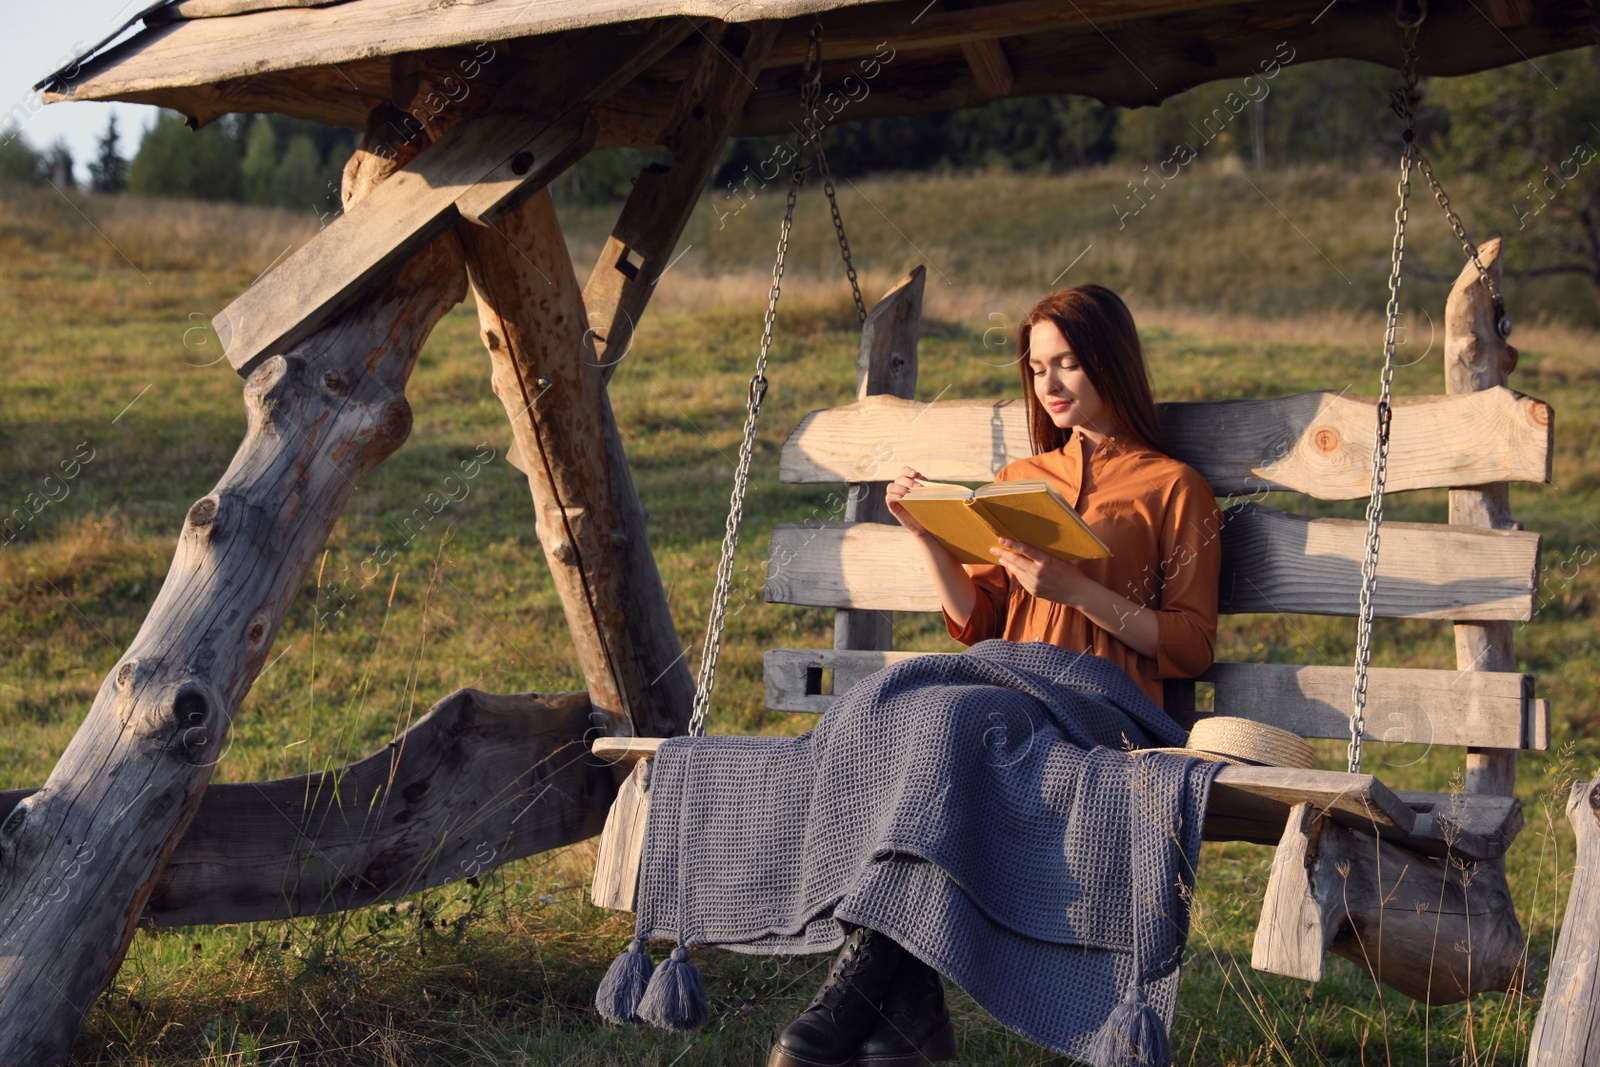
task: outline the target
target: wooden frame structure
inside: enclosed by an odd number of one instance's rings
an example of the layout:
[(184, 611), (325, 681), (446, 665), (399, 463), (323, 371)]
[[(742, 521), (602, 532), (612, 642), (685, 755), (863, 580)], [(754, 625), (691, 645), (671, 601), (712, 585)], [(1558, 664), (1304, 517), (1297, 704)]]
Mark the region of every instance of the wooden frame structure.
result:
[[(825, 28), (824, 113), (806, 124), (974, 106), (999, 97), (1073, 91), (1124, 107), (1150, 104), (1203, 81), (1251, 78), (1282, 62), (1348, 56), (1396, 66), (1400, 56), (1391, 3), (1374, 0), (1078, 0), (944, 0), (490, 0), (460, 5), (408, 0), (165, 0), (40, 85), (50, 99), (115, 99), (174, 107), (198, 126), (228, 112), (280, 112), (365, 131), (345, 174), (345, 213), (219, 313), (215, 325), (243, 382), (250, 430), (215, 488), (188, 510), (170, 572), (144, 626), (103, 684), (78, 733), (40, 790), (5, 798), (0, 836), (0, 1063), (60, 1063), (96, 994), (113, 977), (139, 921), (210, 922), (299, 914), (379, 900), (449, 879), (468, 841), (446, 832), (444, 813), (470, 810), (500, 861), (592, 835), (622, 775), (587, 753), (597, 734), (670, 735), (687, 722), (690, 684), (672, 626), (605, 387), (728, 137), (790, 129), (806, 40), (816, 20)], [(291, 601), (355, 484), (404, 442), (411, 425), (405, 382), (431, 327), (470, 290), (536, 509), (535, 524), (580, 652), (587, 695), (451, 694), (410, 731), (385, 776), (349, 768), (381, 803), (383, 850), (330, 799), (291, 809), (282, 799), (319, 782), (271, 783), (258, 800), (206, 782), (234, 713), (264, 663)], [(1420, 40), (1422, 74), (1466, 73), (1595, 42), (1600, 18), (1587, 0), (1433, 0)], [(544, 186), (587, 151), (617, 144), (665, 149), (673, 162), (642, 173), (593, 272), (581, 289), (571, 271)], [(218, 856), (240, 857), (219, 825), (314, 815), (285, 847), (301, 888), (279, 895), (217, 877)], [(433, 770), (439, 746), (521, 753), (445, 790)], [(1460, 623), (1463, 654), (1503, 672), (1505, 612)], [(849, 604), (838, 633), (844, 653), (882, 648), (882, 604)], [(1504, 494), (1475, 488), (1452, 496), (1452, 515), (1491, 528), (1505, 524)], [(1478, 757), (1476, 779), (1488, 792), (1505, 791), (1513, 758), (1496, 748)], [(909, 398), (907, 378), (892, 360), (867, 392)], [(541, 817), (508, 829), (498, 815), (507, 804), (540, 805)], [(1487, 683), (1473, 688), (1484, 707), (1512, 698)], [(554, 283), (530, 288), (528, 269), (543, 270)], [(1489, 365), (1460, 391), (1493, 383)]]

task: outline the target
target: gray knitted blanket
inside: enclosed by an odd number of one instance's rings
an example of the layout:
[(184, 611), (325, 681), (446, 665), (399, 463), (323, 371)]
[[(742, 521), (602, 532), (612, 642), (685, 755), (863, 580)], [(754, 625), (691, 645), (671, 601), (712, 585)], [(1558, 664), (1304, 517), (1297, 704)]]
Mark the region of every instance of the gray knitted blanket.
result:
[(1129, 747), (1182, 744), (1185, 732), (1112, 662), (1048, 644), (989, 640), (958, 655), (918, 657), (886, 668), (849, 690), (805, 735), (676, 737), (662, 743), (650, 778), (651, 803), (639, 879), (636, 935), (753, 953), (802, 953), (838, 949), (845, 936), (841, 921), (882, 930), (957, 984), (1000, 1022), (1041, 1045), (1082, 1060), (1108, 1015), (1135, 983), (1170, 1029), (1207, 794), (1218, 765), (1172, 754), (1129, 754)]

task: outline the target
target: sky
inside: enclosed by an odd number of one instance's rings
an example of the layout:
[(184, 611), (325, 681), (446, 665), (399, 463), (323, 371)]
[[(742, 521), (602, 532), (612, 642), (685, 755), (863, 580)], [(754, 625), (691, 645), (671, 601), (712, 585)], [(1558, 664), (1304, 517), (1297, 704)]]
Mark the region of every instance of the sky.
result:
[(0, 138), (8, 138), (19, 122), (22, 136), (37, 149), (64, 139), (73, 156), (79, 181), (87, 181), (87, 163), (96, 156), (98, 140), (114, 110), (117, 116), (122, 156), (131, 158), (144, 129), (153, 121), (157, 109), (145, 105), (68, 102), (43, 105), (32, 85), (116, 29), (149, 4), (151, 0), (0, 0)]

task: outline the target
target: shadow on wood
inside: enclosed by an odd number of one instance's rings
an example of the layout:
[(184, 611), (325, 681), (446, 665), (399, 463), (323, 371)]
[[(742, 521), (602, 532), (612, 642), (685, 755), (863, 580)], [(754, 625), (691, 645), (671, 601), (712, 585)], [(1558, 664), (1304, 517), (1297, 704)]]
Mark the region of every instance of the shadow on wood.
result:
[[(347, 909), (391, 899), (478, 874), (504, 863), (597, 835), (616, 790), (610, 765), (589, 755), (590, 705), (585, 693), (496, 695), (465, 687), (444, 698), (384, 749), (337, 770), (269, 781), (210, 785), (143, 910), (145, 923), (161, 926), (259, 921)], [(17, 803), (35, 790), (0, 792), (0, 821)]]

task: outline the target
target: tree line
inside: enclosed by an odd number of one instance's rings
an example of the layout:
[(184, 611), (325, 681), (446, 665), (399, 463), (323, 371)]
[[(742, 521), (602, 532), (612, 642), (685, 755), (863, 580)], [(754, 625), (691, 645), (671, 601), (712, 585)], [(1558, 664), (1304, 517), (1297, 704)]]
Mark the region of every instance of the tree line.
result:
[[(1207, 159), (1235, 157), (1248, 167), (1263, 169), (1310, 163), (1354, 167), (1397, 161), (1402, 127), (1388, 105), (1398, 75), (1388, 68), (1347, 59), (1296, 64), (1291, 50), (1275, 58), (1270, 73), (1203, 84), (1153, 107), (1119, 110), (1085, 97), (1063, 95), (1003, 100), (972, 110), (850, 121), (847, 107), (820, 132), (835, 175), (997, 168), (1054, 173), (1118, 161), (1145, 168), (1180, 165), (1203, 147)], [(1583, 275), (1600, 303), (1600, 179), (1596, 148), (1600, 143), (1600, 49), (1590, 47), (1459, 78), (1425, 78), (1417, 123), (1420, 142), (1443, 171), (1471, 172), (1489, 228), (1516, 232), (1525, 273)], [(229, 115), (192, 132), (179, 115), (163, 111), (127, 160), (113, 116), (88, 167), (91, 187), (102, 192), (234, 201), (327, 213), (338, 209), (341, 168), (357, 144), (357, 133), (282, 116)], [(640, 169), (666, 157), (643, 150), (615, 149), (593, 152), (551, 186), (559, 202), (594, 204), (622, 201)], [(0, 143), (0, 181), (70, 183), (73, 163), (63, 144), (37, 151), (19, 135)], [(712, 180), (712, 192), (736, 188), (792, 137), (744, 138), (727, 145)]]

